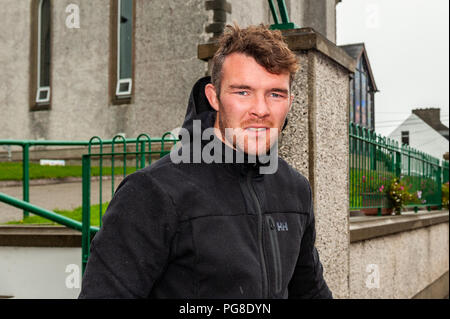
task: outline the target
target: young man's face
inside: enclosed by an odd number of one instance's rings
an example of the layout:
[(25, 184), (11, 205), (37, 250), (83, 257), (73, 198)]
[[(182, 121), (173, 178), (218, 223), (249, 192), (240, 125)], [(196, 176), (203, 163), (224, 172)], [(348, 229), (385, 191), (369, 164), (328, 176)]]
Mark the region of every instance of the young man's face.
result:
[[(233, 53), (225, 58), (222, 68), (222, 73), (220, 97), (216, 96), (216, 90), (212, 84), (208, 84), (204, 90), (211, 105), (217, 112), (215, 126), (218, 137), (228, 145), (241, 150), (250, 155), (265, 154), (276, 141), (283, 125), (291, 105), (292, 99), (289, 89), (289, 73), (273, 74), (257, 63), (254, 58), (238, 53)], [(229, 127), (233, 130), (225, 130)]]

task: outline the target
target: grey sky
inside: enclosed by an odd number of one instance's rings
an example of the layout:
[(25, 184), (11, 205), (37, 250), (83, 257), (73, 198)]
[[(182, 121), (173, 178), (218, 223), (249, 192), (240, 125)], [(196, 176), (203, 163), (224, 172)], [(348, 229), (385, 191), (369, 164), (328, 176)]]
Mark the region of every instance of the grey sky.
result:
[(380, 91), (375, 96), (375, 107), (376, 131), (387, 136), (398, 125), (410, 115), (412, 109), (417, 108), (437, 107), (441, 108), (441, 120), (445, 125), (449, 126), (449, 0), (343, 0), (337, 7), (337, 45), (364, 42), (367, 50), (377, 86)]

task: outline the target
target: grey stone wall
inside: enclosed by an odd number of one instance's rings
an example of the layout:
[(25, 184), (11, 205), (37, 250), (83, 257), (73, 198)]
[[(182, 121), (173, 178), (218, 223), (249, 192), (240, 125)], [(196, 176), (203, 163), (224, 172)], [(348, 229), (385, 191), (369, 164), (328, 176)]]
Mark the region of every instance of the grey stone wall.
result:
[[(0, 55), (2, 70), (0, 77), (0, 114), (0, 139), (35, 139), (84, 140), (96, 135), (107, 139), (118, 133), (125, 133), (129, 138), (145, 132), (155, 137), (182, 124), (191, 87), (197, 79), (205, 74), (205, 64), (197, 59), (197, 44), (206, 41), (207, 35), (203, 29), (208, 20), (208, 13), (204, 8), (204, 0), (136, 1), (135, 57), (134, 100), (132, 104), (111, 105), (108, 89), (110, 46), (110, 0), (64, 0), (52, 1), (52, 104), (50, 110), (30, 112), (28, 103), (30, 52), (30, 26), (31, 6), (29, 0), (7, 1), (0, 15), (6, 29), (14, 29), (14, 32), (2, 32)], [(65, 26), (67, 14), (64, 9), (71, 3), (78, 5), (80, 10), (80, 29), (70, 29)]]
[[(408, 299), (413, 297), (447, 272), (449, 268), (449, 226), (448, 222), (410, 231), (353, 243), (350, 246), (350, 298), (367, 299), (383, 298)], [(377, 264), (379, 277), (379, 288), (369, 288), (365, 285), (370, 272), (366, 269), (369, 264)], [(447, 283), (447, 295), (448, 293), (448, 281)]]
[[(205, 33), (205, 26), (212, 22), (212, 11), (205, 10), (205, 0), (136, 1), (135, 56), (134, 98), (132, 104), (112, 105), (109, 97), (110, 21), (110, 0), (64, 0), (52, 1), (52, 85), (51, 89), (52, 101), (50, 110), (33, 112), (29, 111), (30, 44), (31, 4), (29, 0), (5, 0), (0, 15), (4, 28), (15, 32), (4, 32), (1, 36), (0, 58), (2, 71), (0, 75), (0, 139), (87, 139), (94, 135), (109, 138), (118, 133), (124, 133), (131, 138), (142, 132), (157, 136), (180, 125), (183, 119), (187, 100), (192, 84), (206, 72), (206, 65), (197, 59), (197, 44), (206, 42), (212, 35)], [(262, 23), (268, 24), (273, 23), (267, 1), (229, 0), (232, 6), (232, 13), (227, 15), (227, 22), (237, 21), (241, 26)], [(306, 26), (305, 13), (308, 8), (307, 0), (298, 1), (287, 0), (286, 3), (291, 20), (302, 26)], [(68, 14), (64, 11), (69, 4), (77, 4), (80, 10), (80, 29), (70, 29), (64, 24)], [(321, 0), (314, 6), (328, 10), (318, 10), (316, 20), (326, 22), (325, 13), (334, 14), (329, 5), (323, 6)], [(322, 32), (329, 32), (317, 24)]]
[[(285, 0), (287, 10), (290, 21), (295, 23), (301, 27), (309, 27), (313, 28), (334, 43), (336, 42), (336, 11), (335, 6), (336, 0)], [(274, 23), (270, 9), (267, 1), (243, 0), (228, 0), (232, 5), (232, 14), (228, 16), (227, 22), (231, 24), (234, 20), (241, 26), (245, 27), (249, 25), (262, 23), (267, 24), (272, 24)], [(276, 0), (274, 1), (275, 7), (278, 8)], [(279, 14), (278, 15), (281, 23), (281, 18)]]
[(258, 2), (250, 0), (227, 0), (232, 6), (232, 12), (227, 18), (227, 22), (230, 23), (236, 22), (242, 27), (246, 27), (250, 25), (261, 24), (259, 23), (269, 24), (273, 23), (271, 16), (269, 7), (267, 1), (258, 1)]
[(297, 54), (299, 64), (299, 68), (295, 80), (292, 84), (292, 95), (294, 96), (291, 108), (287, 116), (288, 124), (282, 134), (279, 145), (280, 147), (279, 152), (281, 156), (289, 161), (289, 163), (307, 178), (309, 178), (309, 120), (310, 110), (309, 105), (310, 101), (308, 92), (312, 90), (311, 76), (312, 74), (307, 53)]
[(349, 72), (322, 54), (315, 54), (313, 62), (316, 69), (315, 93), (316, 97), (314, 127), (314, 171), (313, 186), (315, 194), (315, 209), (317, 217), (317, 225), (318, 233), (317, 242), (318, 250), (322, 253), (324, 266), (327, 270), (326, 277), (336, 297), (343, 298), (348, 296), (348, 252), (349, 234), (348, 216), (349, 209), (348, 178), (349, 174), (348, 167), (348, 149), (349, 145), (348, 132), (348, 118)]
[(280, 155), (309, 179), (313, 190), (317, 237), (316, 244), (324, 269), (324, 276), (335, 298), (347, 298), (349, 294), (348, 285), (349, 257), (348, 194), (348, 133), (347, 129), (348, 113), (348, 96), (349, 92), (348, 81), (349, 71), (321, 53), (314, 50), (299, 54), (299, 61), (300, 69), (293, 86), (293, 91), (295, 99), (289, 114), (289, 123), (283, 134), (280, 149)]
[(29, 1), (6, 0), (2, 2), (2, 10), (0, 10), (0, 22), (2, 20), (3, 30), (14, 30), (14, 32), (1, 32), (0, 35), (0, 107), (0, 139), (7, 138), (23, 139), (29, 137), (28, 132), (29, 115), (28, 107), (28, 87), (29, 51), (30, 29), (30, 6)]

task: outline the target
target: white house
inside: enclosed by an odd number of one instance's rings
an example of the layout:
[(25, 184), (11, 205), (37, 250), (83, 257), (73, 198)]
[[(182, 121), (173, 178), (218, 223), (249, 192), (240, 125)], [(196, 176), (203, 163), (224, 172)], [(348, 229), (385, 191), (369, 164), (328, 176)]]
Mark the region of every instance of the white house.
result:
[(418, 150), (433, 156), (441, 160), (444, 154), (449, 151), (448, 128), (440, 122), (440, 109), (417, 109), (401, 124), (389, 135), (390, 138), (409, 145)]

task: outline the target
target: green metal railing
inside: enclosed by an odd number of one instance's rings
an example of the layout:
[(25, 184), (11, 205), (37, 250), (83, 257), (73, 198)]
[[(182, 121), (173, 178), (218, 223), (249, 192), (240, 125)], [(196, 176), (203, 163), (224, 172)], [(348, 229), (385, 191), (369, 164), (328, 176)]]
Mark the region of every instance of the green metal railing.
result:
[[(30, 148), (38, 146), (62, 147), (71, 146), (84, 146), (91, 149), (91, 146), (98, 145), (114, 145), (117, 139), (121, 138), (128, 143), (135, 143), (138, 139), (126, 139), (122, 136), (118, 134), (114, 139), (101, 141), (100, 139), (87, 141), (70, 141), (48, 140), (0, 140), (0, 145), (13, 146), (18, 146), (22, 148), (22, 200), (29, 203), (30, 193)], [(163, 136), (162, 138), (156, 138), (150, 139), (154, 143), (160, 143), (164, 146)], [(28, 210), (24, 209), (23, 214), (24, 218), (29, 216)], [(170, 133), (165, 133), (165, 136)], [(112, 173), (114, 177), (114, 171)]]
[[(89, 142), (83, 141), (47, 141), (25, 140), (0, 140), (0, 145), (15, 146), (20, 146), (22, 149), (22, 183), (23, 197), (23, 201), (29, 202), (29, 197), (30, 191), (29, 182), (30, 178), (29, 169), (30, 158), (29, 156), (30, 148), (36, 146), (87, 146)], [(28, 217), (28, 212), (25, 208), (23, 211), (23, 218)]]
[[(58, 214), (54, 212), (34, 205), (22, 200), (17, 199), (4, 193), (0, 192), (0, 201), (12, 206), (22, 209), (26, 210), (32, 213), (57, 223), (82, 232), (82, 223), (64, 216)], [(90, 230), (94, 232), (98, 231), (98, 227), (92, 226)]]
[[(32, 213), (57, 223), (82, 232), (82, 265), (83, 273), (88, 259), (91, 240), (101, 227), (103, 198), (103, 182), (104, 158), (108, 157), (111, 161), (111, 199), (114, 194), (115, 184), (114, 168), (119, 158), (123, 167), (122, 179), (131, 171), (126, 169), (131, 157), (135, 160), (135, 169), (137, 170), (151, 164), (153, 160), (169, 154), (171, 147), (179, 140), (168, 131), (160, 138), (151, 138), (146, 134), (141, 134), (135, 139), (126, 139), (119, 134), (110, 140), (103, 140), (97, 136), (92, 137), (89, 141), (38, 141), (0, 140), (0, 145), (13, 145), (22, 147), (22, 174), (23, 201), (0, 192), (0, 201), (23, 210), (25, 218)], [(32, 146), (87, 146), (87, 154), (82, 155), (82, 223), (29, 203), (29, 164), (30, 160), (29, 151)], [(91, 163), (98, 159), (99, 171), (99, 227), (91, 226), (90, 222), (91, 200)], [(159, 144), (159, 150), (152, 150), (152, 144)], [(126, 148), (131, 144), (136, 146), (132, 152)], [(104, 145), (110, 145), (110, 151), (105, 152)], [(92, 146), (98, 146), (97, 151)]]
[(442, 183), (446, 183), (449, 182), (449, 161), (445, 160), (444, 160), (442, 164), (442, 173), (443, 177), (442, 179)]
[(376, 208), (381, 216), (381, 209), (389, 207), (389, 201), (386, 193), (386, 189), (394, 178), (399, 178), (405, 186), (408, 192), (416, 195), (416, 199), (412, 202), (407, 202), (405, 206), (412, 207), (417, 211), (419, 206), (429, 209), (434, 206), (441, 207), (441, 188), (442, 182), (445, 178), (443, 173), (447, 164), (447, 177), (448, 175), (448, 162), (441, 167), (439, 160), (431, 156), (406, 145), (399, 146), (398, 142), (387, 138), (354, 123), (350, 123), (349, 131), (350, 143), (349, 163), (350, 167), (350, 181), (349, 185), (350, 201), (350, 209), (357, 209)]
[[(131, 158), (135, 161), (134, 165), (136, 170), (144, 168), (147, 165), (151, 165), (152, 161), (152, 156), (157, 155), (161, 158), (171, 151), (166, 149), (166, 143), (173, 145), (179, 140), (169, 132), (163, 135), (160, 139), (151, 139), (149, 135), (145, 134), (141, 134), (135, 140), (127, 140), (119, 135), (115, 136), (111, 141), (111, 152), (104, 152), (103, 145), (106, 143), (96, 136), (89, 141), (88, 153), (82, 156), (82, 259), (82, 272), (84, 272), (89, 256), (91, 240), (96, 232), (90, 225), (91, 221), (91, 166), (93, 161), (98, 160), (100, 171), (98, 205), (99, 203), (99, 213), (98, 217), (100, 228), (102, 224), (103, 211), (102, 207), (104, 203), (103, 194), (103, 185), (102, 180), (103, 162), (105, 158), (110, 158), (111, 164), (111, 199), (114, 195), (115, 189), (115, 184), (114, 167), (118, 157), (122, 161), (123, 172), (121, 177), (125, 178), (128, 172), (127, 167), (127, 163), (129, 163)], [(156, 142), (160, 143), (160, 150), (152, 150), (152, 143)], [(98, 152), (93, 152), (92, 145), (99, 145)], [(134, 145), (134, 150), (129, 150), (129, 144)]]
[(277, 2), (281, 18), (281, 22), (280, 24), (279, 19), (274, 5), (273, 0), (268, 0), (269, 5), (274, 22), (275, 23), (270, 26), (270, 29), (276, 29), (280, 30), (293, 29), (299, 28), (299, 26), (294, 23), (289, 21), (289, 19), (286, 6), (284, 0), (277, 0)]

